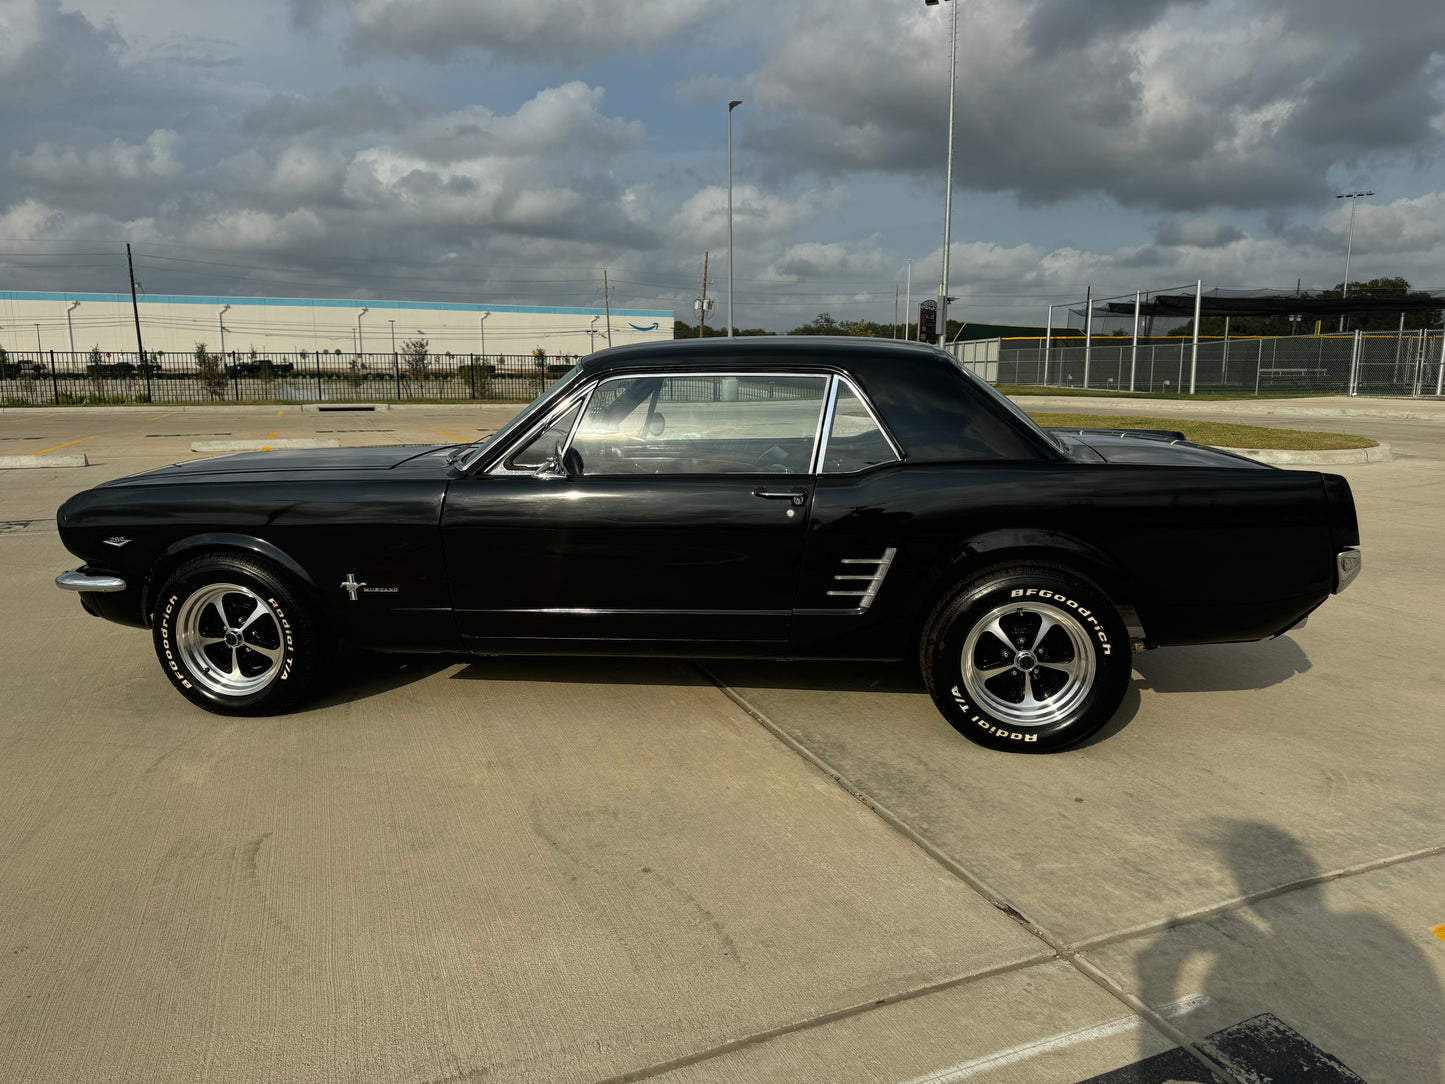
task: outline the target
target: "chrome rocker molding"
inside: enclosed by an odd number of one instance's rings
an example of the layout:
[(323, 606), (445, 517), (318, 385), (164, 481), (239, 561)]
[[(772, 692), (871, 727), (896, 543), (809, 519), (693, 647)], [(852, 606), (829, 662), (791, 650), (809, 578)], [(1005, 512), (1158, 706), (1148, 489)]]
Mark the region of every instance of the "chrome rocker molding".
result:
[(1336, 568), (1336, 585), (1333, 593), (1338, 594), (1347, 588), (1358, 575), (1362, 568), (1362, 556), (1359, 550), (1351, 548), (1339, 552), (1336, 556), (1335, 562)]
[(115, 576), (87, 574), (75, 569), (64, 572), (56, 577), (55, 584), (64, 590), (83, 592), (114, 593), (124, 591), (127, 585), (123, 579)]

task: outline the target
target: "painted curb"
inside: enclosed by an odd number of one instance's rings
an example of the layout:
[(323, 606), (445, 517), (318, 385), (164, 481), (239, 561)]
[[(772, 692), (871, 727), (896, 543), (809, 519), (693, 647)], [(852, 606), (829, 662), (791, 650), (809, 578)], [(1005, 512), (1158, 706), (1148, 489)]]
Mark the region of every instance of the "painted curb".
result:
[(1371, 448), (1324, 450), (1248, 449), (1219, 446), (1223, 450), (1270, 465), (1306, 465), (1325, 466), (1388, 462), (1394, 459), (1389, 444), (1381, 443)]
[(88, 467), (87, 455), (81, 454), (23, 455), (0, 456), (0, 469), (74, 467)]
[(339, 438), (283, 438), (277, 439), (232, 440), (211, 440), (193, 441), (190, 446), (192, 452), (237, 452), (291, 449), (335, 448), (340, 446)]

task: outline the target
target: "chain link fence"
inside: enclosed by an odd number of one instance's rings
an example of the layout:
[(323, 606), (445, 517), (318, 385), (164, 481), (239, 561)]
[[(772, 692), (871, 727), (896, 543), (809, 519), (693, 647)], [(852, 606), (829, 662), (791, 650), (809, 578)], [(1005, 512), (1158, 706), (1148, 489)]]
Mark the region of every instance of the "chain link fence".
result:
[(0, 405), (13, 406), (158, 404), (163, 405), (346, 401), (352, 402), (463, 401), (529, 402), (578, 360), (570, 356), (499, 355), (342, 354), (274, 353), (265, 355), (233, 354), (147, 354), (143, 362), (137, 352), (7, 352), (0, 360)]
[(1165, 392), (1189, 391), (1192, 383), (1196, 393), (1268, 394), (1297, 393), (1423, 397), (1445, 393), (1445, 339), (1440, 331), (1421, 330), (1399, 334), (1354, 334), (1201, 341), (1196, 360), (1190, 340), (1138, 345), (1094, 342), (1091, 348), (1075, 344), (1043, 346), (1043, 340), (992, 340), (954, 345), (953, 351), (960, 362), (993, 383), (1118, 391)]

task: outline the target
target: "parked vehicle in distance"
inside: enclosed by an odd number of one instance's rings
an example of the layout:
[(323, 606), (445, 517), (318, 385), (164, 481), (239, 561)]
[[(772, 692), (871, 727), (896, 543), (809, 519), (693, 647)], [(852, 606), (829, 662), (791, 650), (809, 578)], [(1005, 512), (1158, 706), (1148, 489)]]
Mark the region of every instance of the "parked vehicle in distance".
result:
[(1360, 570), (1355, 508), (1348, 483), (1334, 474), (1279, 470), (1160, 431), (1043, 431), (1003, 396), (931, 346), (880, 340), (806, 337), (677, 341), (611, 349), (588, 356), (489, 440), (465, 446), (354, 448), (244, 454), (186, 462), (103, 484), (72, 497), (57, 512), (61, 541), (85, 564), (57, 578), (94, 615), (150, 630), (163, 671), (185, 698), (210, 711), (247, 716), (285, 712), (311, 693), (338, 637), (379, 651), (916, 660), (943, 717), (972, 741), (997, 749), (1045, 753), (1093, 735), (1119, 708), (1136, 648), (1265, 639), (1289, 631)]
[(291, 375), (294, 371), (294, 363), (284, 362), (273, 362), (268, 359), (259, 359), (232, 363), (227, 367), (229, 375), (237, 377), (265, 377), (269, 375), (273, 377), (279, 377)]

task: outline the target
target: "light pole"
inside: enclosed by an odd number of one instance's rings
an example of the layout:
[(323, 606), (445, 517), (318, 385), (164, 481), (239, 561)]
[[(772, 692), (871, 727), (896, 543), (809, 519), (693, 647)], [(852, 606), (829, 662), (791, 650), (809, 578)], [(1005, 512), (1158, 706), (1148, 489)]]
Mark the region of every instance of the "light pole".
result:
[(223, 318), (225, 313), (232, 307), (227, 303), (220, 310), (218, 314), (218, 323), (220, 334), (220, 352), (223, 359), (225, 358), (225, 330)]
[(41, 342), (40, 323), (35, 323), (34, 325), (37, 337), (37, 364), (39, 364), (43, 350)]
[(394, 376), (398, 385), (398, 395), (400, 392), (400, 385), (399, 362), (396, 348), (395, 337), (395, 319), (389, 319), (391, 334), (391, 342), (393, 353)]
[[(1347, 250), (1344, 281), (1342, 288), (1342, 301), (1347, 299), (1349, 282), (1348, 276), (1352, 244), (1352, 237), (1356, 206), (1355, 199), (1375, 195), (1371, 190), (1340, 193), (1336, 195), (1336, 199), (1346, 199), (1350, 201), (1351, 214), (1347, 240)], [(1339, 332), (1343, 333), (1345, 327), (1346, 315), (1342, 312), (1340, 317)]]
[(369, 312), (369, 308), (363, 307), (359, 312), (357, 316), (357, 354), (359, 359), (363, 353), (363, 346), (361, 322), (361, 317)]
[(485, 320), (493, 314), (489, 311), (481, 314), (479, 321), (480, 348), (483, 362), (485, 360), (485, 333), (484, 326)]
[(69, 346), (71, 357), (71, 363), (73, 366), (75, 350), (73, 334), (73, 327), (71, 319), (71, 314), (81, 303), (77, 300), (72, 300), (69, 307), (66, 311)]
[[(956, 62), (958, 4), (956, 0), (952, 9), (950, 65), (948, 139), (946, 178), (945, 221), (938, 327), (939, 345), (943, 346), (947, 340), (947, 308), (948, 300), (949, 252), (951, 241), (951, 208)], [(926, 6), (936, 6), (941, 0), (925, 0)]]
[(728, 107), (728, 177), (727, 182), (728, 204), (728, 322), (727, 337), (733, 337), (733, 220), (732, 195), (732, 111), (741, 104), (742, 100), (730, 100)]

